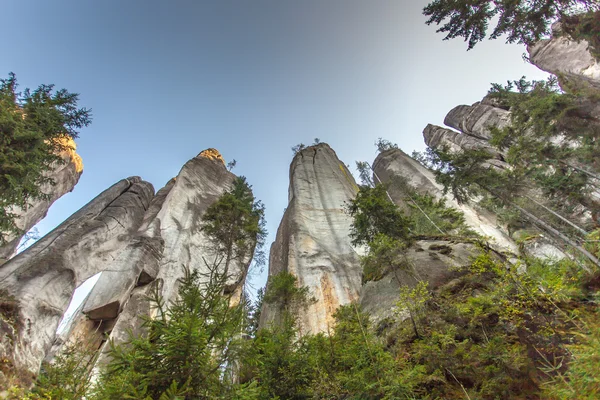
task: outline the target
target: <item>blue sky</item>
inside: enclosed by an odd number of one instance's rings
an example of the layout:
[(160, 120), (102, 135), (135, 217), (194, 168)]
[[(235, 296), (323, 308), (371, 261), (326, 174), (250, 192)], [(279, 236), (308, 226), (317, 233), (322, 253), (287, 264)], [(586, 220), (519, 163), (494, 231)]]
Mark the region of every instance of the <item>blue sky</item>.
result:
[[(75, 190), (58, 201), (38, 228), (43, 235), (107, 187), (126, 176), (139, 175), (159, 189), (178, 172), (183, 164), (208, 146), (219, 149), (227, 161), (237, 159), (236, 174), (246, 176), (266, 206), (270, 245), (287, 202), (288, 170), (292, 157), (291, 146), (301, 142), (310, 144), (316, 136), (331, 145), (344, 162), (353, 166), (356, 160), (372, 161), (376, 154), (373, 143), (379, 136), (397, 143), (404, 151), (423, 150), (422, 130), (428, 122), (442, 125), (445, 114), (456, 105), (473, 103), (484, 97), (491, 83), (526, 77), (541, 79), (547, 75), (522, 61), (523, 46), (507, 45), (500, 41), (486, 41), (467, 53), (464, 41), (444, 41), (434, 28), (426, 26), (421, 11), (428, 0), (309, 0), (129, 1), (4, 0), (0, 35), (4, 38), (0, 74), (16, 73), (22, 88), (50, 82), (80, 94), (80, 105), (93, 109), (93, 124), (81, 132), (77, 150), (84, 160), (84, 173)], [(267, 269), (253, 281), (257, 287), (265, 283)]]

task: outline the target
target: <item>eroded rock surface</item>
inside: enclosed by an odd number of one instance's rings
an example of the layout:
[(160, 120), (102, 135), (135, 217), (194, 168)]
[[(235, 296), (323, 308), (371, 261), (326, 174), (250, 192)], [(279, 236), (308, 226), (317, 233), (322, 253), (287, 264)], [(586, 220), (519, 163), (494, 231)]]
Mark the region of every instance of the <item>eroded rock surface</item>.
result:
[(373, 164), (373, 168), (376, 175), (376, 183), (380, 178), (382, 183), (389, 183), (389, 192), (395, 203), (402, 207), (406, 206), (407, 197), (402, 185), (398, 182), (406, 182), (420, 194), (429, 194), (438, 199), (446, 198), (446, 205), (457, 209), (463, 212), (466, 224), (479, 234), (490, 237), (495, 245), (507, 250), (516, 251), (516, 246), (509, 236), (500, 228), (494, 215), (488, 211), (466, 204), (460, 204), (449, 194), (444, 195), (442, 186), (436, 182), (434, 173), (399, 149), (392, 149), (387, 151), (380, 153)]
[(114, 260), (125, 247), (131, 237), (138, 229), (154, 194), (152, 185), (134, 176), (117, 183), (102, 193), (31, 247), (0, 267), (0, 289), (4, 298), (14, 298), (18, 305), (16, 320), (12, 325), (2, 325), (2, 337), (0, 341), (0, 353), (18, 368), (36, 373), (53, 342), (58, 324), (68, 305), (75, 288), (90, 277), (103, 270)]
[(390, 318), (394, 318), (401, 286), (415, 287), (418, 282), (423, 281), (427, 283), (430, 290), (434, 290), (460, 274), (462, 269), (471, 265), (473, 258), (482, 251), (474, 244), (466, 242), (444, 240), (419, 240), (408, 249), (405, 255), (403, 268), (387, 272), (382, 279), (366, 282), (362, 290), (360, 301), (363, 310), (369, 314), (375, 326), (381, 321)]
[[(83, 170), (83, 164), (81, 158), (76, 152), (76, 145), (70, 137), (65, 143), (66, 149), (59, 154), (64, 162), (58, 165), (46, 174), (54, 181), (53, 185), (48, 184), (41, 186), (41, 192), (47, 194), (49, 197), (45, 199), (37, 199), (32, 201), (26, 209), (16, 208), (12, 208), (6, 211), (16, 214), (15, 225), (24, 232), (27, 232), (45, 217), (50, 207), (54, 202), (65, 194), (71, 192), (78, 182)], [(7, 260), (14, 254), (23, 235), (17, 235), (11, 232), (4, 233), (7, 244), (0, 246), (0, 264), (2, 264), (2, 260)]]
[[(208, 149), (186, 163), (178, 175), (159, 191), (152, 201), (139, 230), (129, 243), (120, 260), (115, 260), (115, 270), (119, 272), (103, 281), (102, 276), (83, 310), (91, 319), (114, 318), (115, 314), (120, 312), (109, 338), (116, 344), (127, 342), (129, 329), (135, 334), (142, 333), (143, 316), (150, 316), (153, 310), (146, 297), (154, 287), (158, 287), (165, 302), (173, 301), (177, 295), (178, 281), (183, 275), (183, 266), (206, 275), (215, 262), (213, 245), (200, 229), (204, 212), (226, 191), (232, 187), (235, 175), (228, 171), (220, 154), (214, 149)], [(231, 276), (228, 287), (233, 293), (233, 303), (239, 300), (250, 262), (249, 258), (233, 262), (227, 273)], [(108, 343), (101, 350), (94, 371), (95, 376), (101, 367), (109, 361)]]
[(541, 40), (533, 45), (528, 47), (529, 57), (532, 63), (542, 70), (561, 77), (564, 84), (564, 79), (579, 87), (591, 86), (600, 90), (600, 62), (591, 54), (588, 41), (583, 40), (578, 42), (574, 41), (567, 37), (561, 32), (560, 23), (553, 24), (553, 37), (549, 39)]
[(510, 124), (510, 115), (508, 111), (480, 103), (476, 103), (470, 106), (466, 105), (460, 105), (451, 110), (444, 119), (444, 124), (460, 131), (484, 140), (491, 139), (491, 127), (495, 127), (501, 129)]
[[(269, 265), (269, 276), (273, 276), (283, 271), (287, 271), (297, 277), (299, 286), (307, 286), (316, 302), (299, 311), (299, 324), (301, 334), (326, 332), (333, 327), (333, 314), (337, 307), (359, 299), (362, 270), (357, 252), (351, 244), (349, 235), (351, 222), (351, 217), (344, 212), (344, 203), (354, 198), (358, 189), (352, 176), (346, 167), (327, 144), (322, 143), (302, 150), (294, 157), (290, 169), (289, 204), (279, 227), (275, 242), (271, 245)], [(277, 322), (279, 305), (275, 304), (265, 304), (261, 316), (261, 327)]]

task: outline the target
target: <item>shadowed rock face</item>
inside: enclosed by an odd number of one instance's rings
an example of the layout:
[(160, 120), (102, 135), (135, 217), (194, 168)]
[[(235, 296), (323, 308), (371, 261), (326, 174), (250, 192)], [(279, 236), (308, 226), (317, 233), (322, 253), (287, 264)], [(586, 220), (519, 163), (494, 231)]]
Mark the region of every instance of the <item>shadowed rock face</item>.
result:
[(480, 234), (491, 238), (493, 243), (507, 250), (516, 251), (515, 243), (500, 228), (493, 213), (465, 204), (460, 204), (449, 194), (443, 195), (443, 187), (436, 182), (434, 174), (425, 167), (399, 149), (392, 149), (387, 151), (380, 153), (373, 164), (374, 171), (377, 176), (374, 181), (378, 182), (377, 177), (384, 183), (389, 183), (389, 192), (395, 203), (402, 207), (406, 206), (406, 195), (401, 186), (396, 183), (398, 179), (405, 181), (420, 194), (429, 194), (438, 199), (445, 198), (448, 206), (458, 209), (464, 213), (466, 223), (475, 231)]
[(533, 45), (528, 47), (529, 57), (532, 63), (542, 70), (556, 75), (560, 75), (562, 80), (566, 79), (569, 82), (578, 86), (591, 86), (600, 90), (600, 64), (598, 60), (593, 57), (589, 50), (589, 43), (584, 40), (577, 42), (571, 40), (564, 36), (560, 36), (560, 23), (555, 23), (552, 28), (554, 37), (545, 40), (541, 40)]
[(121, 181), (105, 191), (28, 249), (0, 267), (0, 286), (3, 296), (12, 297), (18, 301), (19, 307), (16, 324), (3, 324), (0, 348), (2, 354), (12, 359), (16, 367), (36, 372), (51, 346), (57, 326), (67, 307), (74, 290), (88, 278), (105, 269), (125, 247), (129, 239), (138, 229), (154, 193), (152, 185), (135, 176)]
[[(26, 209), (16, 208), (8, 210), (8, 211), (17, 215), (15, 222), (18, 228), (24, 232), (28, 231), (46, 216), (48, 210), (53, 203), (65, 194), (72, 191), (79, 179), (83, 171), (83, 165), (80, 157), (76, 152), (76, 145), (70, 137), (65, 145), (69, 147), (67, 150), (62, 151), (60, 155), (64, 162), (47, 173), (47, 176), (53, 179), (54, 185), (46, 184), (41, 187), (41, 191), (50, 197), (46, 199), (37, 199), (32, 201)], [(13, 255), (23, 235), (16, 235), (13, 233), (5, 233), (7, 244), (0, 246), (0, 264), (2, 264), (2, 260), (7, 260)]]
[[(346, 167), (327, 144), (322, 143), (303, 150), (295, 156), (290, 168), (289, 204), (279, 227), (275, 242), (271, 245), (269, 265), (269, 277), (284, 271), (291, 273), (297, 277), (299, 286), (307, 286), (317, 302), (299, 311), (300, 334), (325, 332), (332, 326), (333, 314), (337, 307), (358, 299), (361, 285), (362, 270), (357, 252), (351, 244), (349, 236), (351, 221), (351, 217), (344, 212), (344, 203), (354, 198), (358, 189), (352, 176)], [(261, 328), (278, 321), (279, 308), (277, 304), (264, 304), (261, 316)]]

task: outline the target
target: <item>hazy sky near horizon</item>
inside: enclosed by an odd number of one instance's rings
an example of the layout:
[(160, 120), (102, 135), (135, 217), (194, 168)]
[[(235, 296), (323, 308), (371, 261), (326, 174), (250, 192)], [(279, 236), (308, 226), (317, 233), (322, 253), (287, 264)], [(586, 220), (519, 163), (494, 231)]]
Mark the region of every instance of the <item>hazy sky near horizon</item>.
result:
[[(420, 13), (429, 0), (301, 0), (245, 0), (193, 1), (114, 0), (94, 1), (56, 0), (50, 1), (4, 0), (0, 35), (5, 38), (0, 65), (2, 77), (14, 71), (22, 88), (48, 83), (80, 94), (80, 105), (93, 109), (93, 124), (82, 130), (77, 149), (84, 162), (84, 174), (73, 192), (58, 200), (38, 228), (43, 235), (113, 183), (128, 176), (138, 175), (160, 189), (188, 160), (210, 146), (218, 149), (228, 161), (237, 159), (236, 174), (246, 176), (267, 209), (268, 246), (272, 241), (287, 201), (288, 173), (292, 146), (301, 142), (309, 145), (315, 137), (333, 146), (342, 161), (353, 166), (356, 160), (372, 161), (376, 155), (374, 143), (379, 136), (396, 143), (407, 152), (423, 149), (422, 129), (429, 123), (442, 125), (445, 114), (456, 105), (474, 103), (485, 95), (491, 84), (525, 76), (543, 80), (547, 75), (522, 60), (524, 46), (504, 44), (501, 40), (483, 42), (468, 52), (462, 40), (443, 41)], [(266, 278), (266, 272), (253, 280), (256, 287), (264, 284)]]

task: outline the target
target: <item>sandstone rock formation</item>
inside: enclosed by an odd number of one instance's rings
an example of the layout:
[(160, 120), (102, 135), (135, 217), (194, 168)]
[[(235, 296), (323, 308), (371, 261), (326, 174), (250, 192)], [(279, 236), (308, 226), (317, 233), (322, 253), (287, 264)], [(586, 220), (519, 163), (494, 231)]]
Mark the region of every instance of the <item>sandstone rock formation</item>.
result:
[[(285, 271), (297, 276), (299, 285), (308, 287), (316, 302), (299, 312), (299, 327), (301, 334), (325, 332), (332, 326), (333, 314), (338, 306), (357, 300), (360, 294), (362, 270), (357, 252), (350, 243), (349, 235), (351, 219), (344, 211), (344, 203), (354, 198), (358, 189), (352, 176), (346, 167), (327, 144), (322, 143), (302, 150), (293, 159), (290, 169), (289, 203), (279, 227), (275, 242), (271, 245), (269, 265), (269, 277)], [(260, 326), (264, 327), (275, 322), (278, 317), (278, 304), (265, 304), (262, 309)]]
[[(505, 128), (510, 122), (510, 112), (506, 110), (490, 105), (494, 103), (489, 98), (485, 98), (483, 102), (476, 103), (471, 106), (459, 106), (450, 111), (444, 122), (451, 126), (464, 131), (459, 132), (429, 124), (423, 131), (425, 142), (430, 148), (438, 149), (443, 147), (452, 152), (463, 150), (485, 150), (491, 157), (482, 165), (487, 168), (510, 169), (510, 165), (504, 161), (504, 154), (488, 143), (489, 135), (485, 132), (490, 132), (492, 127)], [(512, 242), (526, 238), (522, 247), (526, 254), (533, 256), (552, 259), (557, 259), (565, 257), (564, 252), (548, 234), (529, 224), (517, 227), (497, 226), (496, 230), (502, 232), (503, 236)], [(462, 209), (469, 225), (480, 231), (477, 227), (476, 219), (472, 219), (473, 213), (469, 210), (472, 206), (453, 204), (453, 199), (449, 198), (449, 204)], [(589, 218), (589, 211), (582, 209), (569, 216), (578, 222)], [(546, 202), (541, 193), (533, 184), (528, 195), (541, 203)], [(496, 221), (495, 216), (491, 213), (475, 206), (476, 214), (482, 213), (487, 220)]]
[[(152, 185), (136, 177), (124, 179), (105, 191), (30, 248), (0, 268), (0, 292), (3, 301), (15, 305), (16, 320), (2, 317), (0, 352), (18, 368), (36, 373), (43, 359), (55, 352), (65, 343), (83, 342), (101, 350), (99, 362), (106, 362), (106, 334), (118, 344), (127, 339), (127, 331), (140, 332), (144, 315), (151, 316), (151, 308), (145, 296), (156, 286), (167, 303), (177, 295), (177, 285), (185, 267), (205, 273), (216, 264), (214, 246), (201, 230), (202, 215), (225, 191), (231, 188), (235, 175), (228, 171), (220, 154), (215, 149), (208, 149), (186, 163), (178, 175), (155, 195)], [(99, 271), (103, 273), (65, 331), (55, 340), (56, 328), (76, 287)], [(234, 301), (239, 301), (251, 257), (230, 264), (228, 289), (233, 293)]]
[(366, 282), (363, 286), (360, 298), (361, 308), (369, 314), (374, 326), (385, 319), (394, 317), (401, 287), (403, 286), (414, 287), (420, 281), (427, 282), (429, 290), (434, 290), (439, 286), (446, 283), (455, 277), (461, 274), (461, 269), (470, 265), (474, 256), (481, 252), (475, 244), (466, 242), (447, 240), (419, 240), (406, 251), (404, 263), (406, 268), (390, 271), (379, 280)]
[(532, 63), (541, 69), (545, 71), (561, 77), (563, 83), (568, 82), (581, 87), (590, 86), (600, 90), (600, 62), (591, 54), (588, 41), (582, 40), (578, 42), (574, 41), (562, 34), (561, 30), (560, 23), (555, 23), (552, 28), (553, 32), (553, 37), (549, 39), (541, 40), (533, 45), (528, 47), (529, 57)]
[[(110, 332), (110, 340), (117, 344), (124, 343), (129, 338), (128, 331), (138, 334), (142, 332), (143, 316), (150, 316), (152, 309), (145, 296), (157, 285), (166, 303), (174, 300), (177, 293), (177, 280), (183, 276), (183, 266), (206, 273), (214, 261), (213, 245), (200, 229), (202, 215), (223, 193), (231, 188), (235, 175), (228, 171), (220, 154), (215, 149), (208, 149), (186, 163), (176, 178), (172, 179), (165, 187), (158, 191), (144, 217), (144, 221), (120, 257), (115, 260), (110, 275), (104, 272), (82, 310), (92, 320), (118, 317)], [(239, 301), (251, 259), (233, 263), (228, 272), (231, 277), (228, 287), (233, 294), (232, 301)], [(108, 342), (101, 349), (95, 369), (95, 373), (109, 361)]]
[[(81, 158), (76, 152), (76, 146), (72, 138), (68, 138), (65, 144), (66, 149), (59, 154), (64, 162), (45, 174), (54, 181), (53, 185), (48, 184), (41, 186), (41, 191), (49, 196), (48, 198), (32, 200), (27, 209), (15, 208), (6, 211), (17, 215), (15, 222), (17, 228), (24, 232), (28, 231), (46, 216), (48, 210), (53, 203), (65, 194), (72, 191), (79, 179), (83, 171), (83, 164)], [(17, 235), (11, 232), (2, 232), (5, 237), (6, 243), (0, 246), (0, 265), (4, 260), (8, 260), (14, 253), (23, 235)]]
[(52, 345), (57, 326), (68, 305), (74, 290), (88, 278), (105, 269), (110, 262), (119, 255), (131, 236), (139, 228), (154, 192), (152, 185), (135, 176), (121, 181), (105, 191), (28, 249), (0, 267), (0, 288), (4, 302), (8, 299), (16, 300), (15, 318), (12, 325), (3, 318), (0, 353), (20, 369), (25, 369), (35, 373)]
[(388, 183), (390, 196), (395, 203), (403, 207), (406, 200), (406, 194), (398, 183), (399, 180), (406, 182), (420, 194), (429, 194), (438, 199), (445, 198), (447, 205), (463, 212), (467, 224), (475, 231), (484, 236), (490, 237), (493, 243), (507, 250), (516, 251), (516, 246), (507, 234), (500, 229), (494, 215), (482, 209), (465, 204), (460, 204), (449, 194), (444, 195), (442, 186), (436, 182), (434, 173), (399, 149), (392, 149), (380, 153), (373, 164), (373, 169), (376, 175), (375, 182)]
[(466, 105), (460, 105), (451, 110), (447, 115), (444, 121), (446, 125), (462, 132), (481, 139), (486, 140), (491, 138), (490, 127), (496, 127), (501, 129), (510, 124), (510, 115), (508, 111), (480, 103), (476, 103), (470, 106)]

